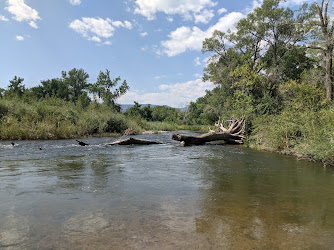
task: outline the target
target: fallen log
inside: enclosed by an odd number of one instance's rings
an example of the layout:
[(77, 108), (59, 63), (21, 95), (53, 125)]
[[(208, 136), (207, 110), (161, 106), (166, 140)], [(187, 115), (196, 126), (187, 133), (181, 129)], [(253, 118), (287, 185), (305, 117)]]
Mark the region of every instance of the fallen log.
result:
[(143, 145), (158, 144), (162, 144), (162, 142), (150, 141), (151, 140), (139, 139), (130, 137), (130, 138), (119, 140), (113, 142), (106, 145)]
[(183, 134), (173, 134), (172, 137), (173, 140), (180, 141), (184, 146), (191, 145), (201, 145), (207, 143), (207, 142), (218, 141), (222, 140), (229, 144), (243, 144), (245, 139), (244, 135), (245, 129), (245, 118), (243, 115), (241, 118), (237, 119), (233, 117), (229, 122), (229, 126), (228, 129), (224, 128), (223, 122), (215, 124), (218, 130), (217, 132), (210, 129), (209, 132), (198, 136), (194, 136)]

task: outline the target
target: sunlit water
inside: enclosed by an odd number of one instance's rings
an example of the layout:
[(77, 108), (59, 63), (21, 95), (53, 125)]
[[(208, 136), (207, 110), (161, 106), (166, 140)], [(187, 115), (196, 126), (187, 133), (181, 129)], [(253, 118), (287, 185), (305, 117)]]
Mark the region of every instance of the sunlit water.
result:
[(95, 138), (82, 140), (92, 145), (85, 147), (78, 146), (75, 140), (43, 141), (20, 141), (18, 146), (11, 146), (9, 142), (0, 142), (0, 248), (13, 249), (182, 249), (334, 249), (334, 171), (317, 164), (291, 157), (255, 151), (246, 148), (220, 145), (211, 145), (183, 147), (171, 140), (171, 134), (138, 136), (147, 139), (162, 141), (167, 144), (144, 146), (104, 146), (117, 138)]

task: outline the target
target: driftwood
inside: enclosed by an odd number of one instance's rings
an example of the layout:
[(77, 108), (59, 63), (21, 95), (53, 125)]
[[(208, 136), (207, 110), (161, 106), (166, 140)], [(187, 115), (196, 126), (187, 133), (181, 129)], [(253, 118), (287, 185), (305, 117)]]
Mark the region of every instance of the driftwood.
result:
[(123, 139), (121, 141), (121, 139), (108, 144), (106, 145), (135, 145), (133, 144), (139, 145), (143, 145), (158, 144), (162, 144), (161, 142), (157, 142), (143, 139), (139, 139), (130, 137), (131, 138)]
[(223, 123), (219, 121), (215, 125), (218, 131), (217, 132), (210, 129), (208, 133), (198, 136), (194, 136), (183, 134), (173, 134), (171, 139), (179, 141), (184, 145), (199, 145), (204, 144), (208, 142), (223, 140), (229, 144), (243, 144), (245, 137), (244, 138), (245, 126), (245, 118), (243, 115), (241, 118), (237, 119), (233, 117), (229, 122), (228, 129), (224, 128)]

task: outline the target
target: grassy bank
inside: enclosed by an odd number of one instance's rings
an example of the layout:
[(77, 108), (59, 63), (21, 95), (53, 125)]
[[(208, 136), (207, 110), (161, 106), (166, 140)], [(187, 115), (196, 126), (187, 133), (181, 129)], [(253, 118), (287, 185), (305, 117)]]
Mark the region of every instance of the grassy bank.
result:
[(139, 134), (147, 130), (156, 131), (169, 131), (190, 129), (193, 130), (204, 130), (203, 126), (186, 126), (175, 123), (163, 122), (150, 122), (138, 117), (130, 117), (115, 111), (109, 107), (101, 104), (93, 103), (83, 109), (70, 102), (55, 98), (43, 99), (45, 100), (27, 102), (20, 99), (0, 99), (0, 140), (7, 140), (45, 139), (58, 139), (75, 138), (93, 136), (106, 136), (123, 134), (127, 128), (133, 128), (135, 133)]
[(279, 115), (270, 115), (257, 118), (254, 122), (254, 129), (249, 138), (249, 143), (250, 147), (272, 151), (286, 154), (290, 154), (309, 159), (322, 162), (327, 165), (334, 166), (334, 106), (332, 105), (325, 108), (314, 110), (310, 109), (300, 110), (285, 110)]

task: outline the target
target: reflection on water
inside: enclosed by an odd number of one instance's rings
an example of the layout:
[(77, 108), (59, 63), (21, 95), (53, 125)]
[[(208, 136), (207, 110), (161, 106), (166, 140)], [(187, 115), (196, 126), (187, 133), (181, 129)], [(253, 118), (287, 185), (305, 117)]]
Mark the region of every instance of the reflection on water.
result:
[(334, 170), (324, 169), (321, 165), (304, 161), (300, 161), (295, 158), (254, 151), (238, 147), (219, 145), (210, 145), (190, 147), (180, 147), (177, 143), (170, 140), (171, 134), (141, 136), (147, 139), (166, 141), (164, 145), (140, 146), (104, 146), (111, 138), (96, 138), (88, 139), (89, 147), (80, 147), (72, 140), (50, 141), (22, 141), (18, 147), (11, 147), (9, 142), (1, 142), (0, 150), (0, 248), (11, 249), (70, 249), (93, 249), (128, 248), (151, 249), (161, 248), (174, 249), (208, 249), (212, 248), (227, 249), (334, 249)]

